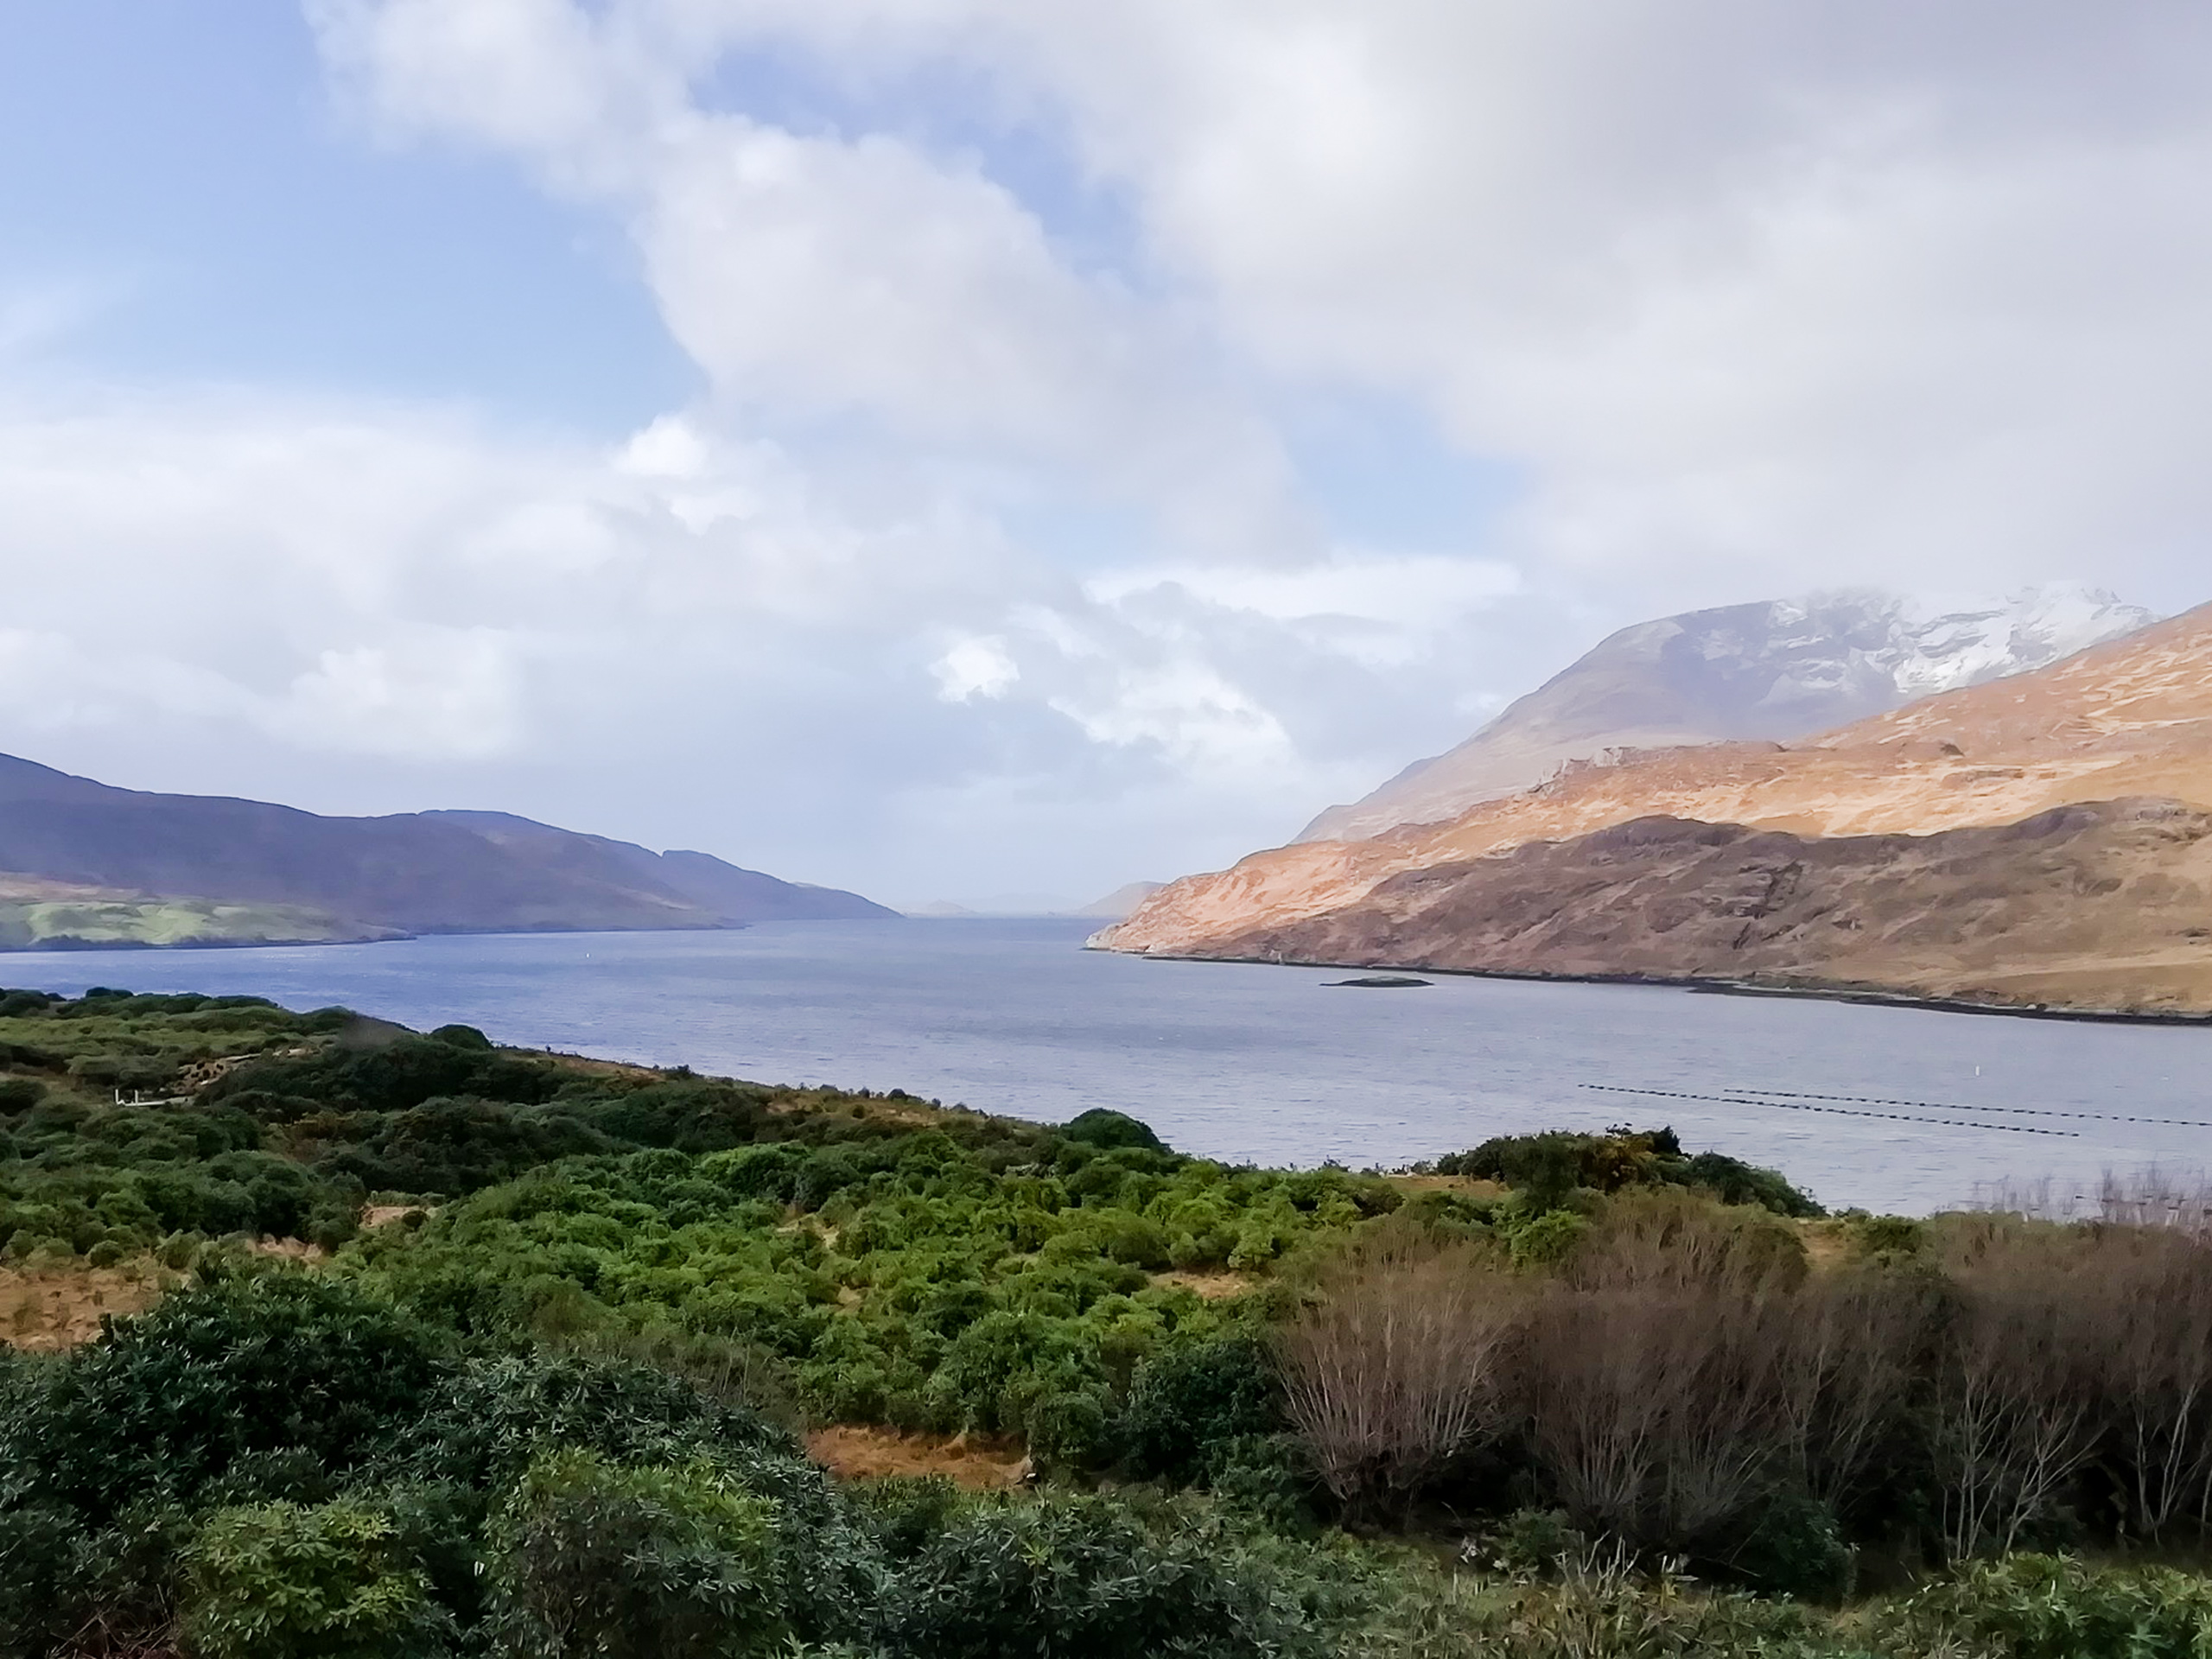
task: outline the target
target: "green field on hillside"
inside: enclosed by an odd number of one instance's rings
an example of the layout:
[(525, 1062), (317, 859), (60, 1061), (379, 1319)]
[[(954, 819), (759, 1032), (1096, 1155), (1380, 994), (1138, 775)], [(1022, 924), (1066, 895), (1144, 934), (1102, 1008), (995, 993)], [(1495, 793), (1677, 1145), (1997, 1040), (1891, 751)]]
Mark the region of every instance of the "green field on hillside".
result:
[(294, 906), (241, 904), (188, 898), (133, 897), (126, 898), (0, 900), (0, 950), (287, 944), (359, 942), (399, 937), (390, 930), (366, 928), (309, 908)]

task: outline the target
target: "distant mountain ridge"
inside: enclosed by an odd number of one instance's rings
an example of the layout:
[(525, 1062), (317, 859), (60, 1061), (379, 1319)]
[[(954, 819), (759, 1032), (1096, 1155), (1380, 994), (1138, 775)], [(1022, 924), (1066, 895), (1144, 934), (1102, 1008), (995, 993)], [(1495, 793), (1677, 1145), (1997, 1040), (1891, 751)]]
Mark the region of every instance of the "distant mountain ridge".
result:
[(1086, 906), (1068, 913), (1076, 917), (1111, 920), (1125, 919), (1146, 899), (1166, 884), (1159, 881), (1138, 880), (1128, 883)]
[(2088, 1013), (2212, 1017), (2212, 604), (2031, 672), (1940, 694), (1791, 745), (1745, 742), (1666, 749), (1565, 770), (1538, 788), (1478, 804), (1450, 822), (1407, 826), (1370, 840), (1301, 842), (1251, 855), (1229, 871), (1184, 878), (1092, 939), (1096, 947), (1169, 956), (1758, 984)]
[(2151, 624), (2154, 613), (2079, 584), (2050, 584), (2001, 600), (1927, 603), (1894, 594), (1857, 589), (1688, 613), (1620, 630), (1448, 753), (1414, 763), (1357, 803), (1327, 808), (1300, 832), (1298, 841), (1363, 840), (1407, 824), (1445, 822), (1477, 804), (1536, 786), (1569, 764), (1624, 752), (1745, 740), (1791, 741), (1895, 709), (1923, 697), (2033, 670)]
[(849, 892), (792, 884), (695, 852), (661, 853), (501, 813), (435, 812), (331, 818), (280, 805), (238, 798), (163, 794), (121, 789), (14, 757), (0, 756), (0, 873), (162, 899), (294, 909), (316, 918), (315, 938), (377, 938), (394, 933), (712, 929), (757, 921), (887, 917), (896, 913)]

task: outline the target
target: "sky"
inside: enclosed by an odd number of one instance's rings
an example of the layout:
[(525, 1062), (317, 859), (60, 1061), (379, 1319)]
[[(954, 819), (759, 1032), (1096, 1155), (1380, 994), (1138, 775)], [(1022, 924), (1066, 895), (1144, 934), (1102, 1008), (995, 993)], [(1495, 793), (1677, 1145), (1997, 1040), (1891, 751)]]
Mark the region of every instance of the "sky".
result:
[(2212, 11), (2151, 0), (76, 0), (20, 10), (0, 48), (0, 750), (134, 787), (249, 795), (334, 813), (491, 807), (911, 903), (1067, 899), (1229, 862), (1463, 736), (1618, 626), (1681, 610), (1850, 586), (1980, 594), (2083, 579), (2162, 612), (2212, 600)]

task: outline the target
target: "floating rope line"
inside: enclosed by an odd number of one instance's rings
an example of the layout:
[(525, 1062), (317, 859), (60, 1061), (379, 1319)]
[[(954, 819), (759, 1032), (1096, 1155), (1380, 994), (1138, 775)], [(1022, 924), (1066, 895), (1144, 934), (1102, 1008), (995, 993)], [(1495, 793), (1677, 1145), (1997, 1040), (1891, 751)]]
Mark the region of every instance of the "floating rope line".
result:
[(1798, 1100), (1845, 1102), (1856, 1104), (1905, 1106), (1921, 1109), (2042, 1116), (2082, 1120), (2212, 1128), (2212, 1122), (2122, 1116), (2080, 1111), (1860, 1097), (1741, 1088), (1734, 1093), (1757, 1096), (1776, 1096)]
[(1623, 1087), (1585, 1083), (1580, 1085), (1586, 1090), (1700, 1102), (1767, 1107), (1775, 1109), (1971, 1128), (1986, 1131), (2023, 1134), (2056, 1138), (2082, 1138), (2077, 1131), (1951, 1119), (1815, 1104), (1799, 1101)]

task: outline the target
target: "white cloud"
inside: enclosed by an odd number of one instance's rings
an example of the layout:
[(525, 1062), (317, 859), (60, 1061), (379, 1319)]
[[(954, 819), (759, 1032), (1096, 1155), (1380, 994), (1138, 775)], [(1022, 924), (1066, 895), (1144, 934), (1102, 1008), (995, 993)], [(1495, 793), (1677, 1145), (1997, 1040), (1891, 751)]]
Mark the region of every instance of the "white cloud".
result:
[(1051, 706), (1076, 721), (1092, 741), (1117, 747), (1154, 747), (1184, 766), (1246, 774), (1280, 768), (1295, 759), (1294, 745), (1275, 716), (1205, 663), (1185, 659), (1154, 667), (1117, 670), (1101, 695), (1053, 696)]
[[(0, 410), (3, 735), (159, 731), (181, 775), (197, 755), (280, 795), (287, 758), (442, 799), (455, 778), (525, 780), (548, 810), (687, 811), (814, 855), (824, 833), (855, 866), (799, 873), (932, 891), (926, 860), (970, 860), (993, 885), (1092, 886), (1047, 865), (1017, 873), (964, 809), (1090, 861), (1100, 885), (1236, 852), (1437, 747), (1613, 625), (1656, 612), (1848, 582), (1996, 589), (2078, 575), (2171, 607), (2202, 594), (2212, 479), (2196, 451), (2212, 406), (2212, 109), (2201, 96), (2212, 20), (2147, 0), (2107, 5), (1652, 0), (308, 0), (334, 86), (384, 138), (474, 147), (621, 230), (668, 329), (700, 368), (704, 395), (612, 444), (506, 430), (445, 410), (253, 394), (32, 395)], [(1416, 487), (1391, 470), (1351, 489), (1313, 463), (1313, 411), (1381, 406), (1504, 487), (1482, 522), (1389, 534), (1338, 521)], [(0, 307), (0, 351), (44, 352), (68, 318), (31, 292)]]
[(1120, 570), (1084, 583), (1085, 594), (1097, 602), (1109, 604), (1173, 586), (1205, 602), (1281, 621), (1342, 619), (1370, 621), (1414, 632), (1434, 632), (1517, 590), (1521, 580), (1514, 568), (1503, 563), (1435, 556), (1341, 554), (1324, 563), (1291, 569), (1223, 565)]
[(308, 746), (367, 750), (430, 760), (471, 759), (501, 754), (524, 738), (520, 674), (512, 638), (490, 628), (451, 629), (409, 627), (386, 644), (321, 651), (314, 668), (294, 679), (283, 701), (266, 716), (269, 725)]
[(978, 696), (988, 699), (1002, 698), (1020, 677), (1019, 666), (1007, 653), (1002, 639), (979, 637), (962, 639), (954, 644), (931, 667), (939, 683), (939, 698), (948, 702), (964, 702)]
[[(2212, 397), (2212, 209), (2197, 182), (2212, 169), (2212, 18), (2148, 0), (2096, 9), (1969, 0), (1934, 15), (1904, 0), (1770, 8), (1744, 0), (1381, 0), (1353, 9), (1318, 0), (1132, 1), (1112, 8), (1012, 0), (626, 0), (595, 26), (604, 73), (667, 90), (729, 49), (785, 49), (843, 91), (846, 126), (825, 141), (702, 115), (715, 141), (666, 137), (643, 232), (678, 333), (732, 378), (807, 382), (905, 418), (1109, 443), (1131, 467), (1173, 375), (1102, 373), (1083, 342), (1192, 340), (1265, 384), (1356, 385), (1420, 401), (1466, 452), (1516, 467), (1526, 493), (1493, 550), (1545, 584), (1597, 589), (1619, 606), (1667, 606), (1850, 579), (1985, 586), (2094, 573), (2173, 605), (2200, 596), (2193, 565), (2212, 495), (2191, 444)], [(1019, 143), (1069, 134), (1084, 176), (1127, 207), (1151, 285), (1142, 305), (1069, 276), (1021, 203), (971, 168), (917, 145), (914, 88), (947, 72)], [(423, 0), (383, 10), (402, 34)]]
[(596, 14), (554, 0), (327, 0), (312, 7), (327, 55), (387, 127), (487, 144), (512, 155), (561, 189), (611, 207), (626, 221), (664, 322), (731, 408), (772, 425), (856, 416), (890, 442), (949, 453), (986, 468), (1033, 467), (1160, 513), (1178, 534), (1258, 556), (1298, 531), (1287, 505), (1288, 471), (1269, 425), (1229, 384), (1210, 338), (1170, 307), (1147, 303), (1114, 277), (1080, 270), (1062, 257), (1034, 210), (968, 158), (929, 152), (899, 132), (804, 133), (704, 106), (690, 92), (706, 13), (620, 4)]

